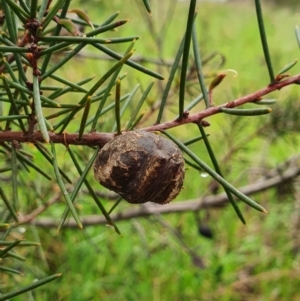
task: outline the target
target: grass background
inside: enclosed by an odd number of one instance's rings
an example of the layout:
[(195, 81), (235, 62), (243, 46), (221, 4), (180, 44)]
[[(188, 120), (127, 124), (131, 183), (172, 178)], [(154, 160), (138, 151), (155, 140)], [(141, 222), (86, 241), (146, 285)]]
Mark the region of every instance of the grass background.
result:
[[(231, 207), (200, 212), (202, 223), (212, 231), (214, 237), (209, 239), (199, 234), (199, 218), (193, 213), (183, 213), (164, 216), (162, 221), (156, 217), (135, 219), (117, 224), (121, 231), (121, 236), (117, 235), (112, 228), (103, 226), (87, 227), (82, 231), (65, 229), (57, 236), (55, 229), (43, 229), (26, 226), (26, 239), (41, 240), (42, 246), (27, 254), (28, 262), (23, 266), (24, 276), (14, 276), (11, 286), (16, 282), (23, 285), (37, 278), (54, 273), (64, 273), (63, 277), (31, 293), (15, 298), (15, 300), (151, 300), (155, 301), (188, 300), (299, 300), (300, 270), (297, 233), (293, 219), (300, 211), (297, 203), (297, 191), (288, 190), (284, 193), (277, 188), (255, 196), (255, 200), (267, 208), (271, 213), (266, 216), (242, 204), (240, 207), (247, 221), (247, 226), (242, 225)], [(221, 69), (234, 69), (239, 73), (235, 79), (230, 73), (214, 93), (214, 103), (219, 104), (234, 99), (268, 85), (268, 76), (260, 43), (253, 1), (230, 1), (223, 3), (199, 2), (196, 21), (202, 58), (216, 51), (226, 59)], [(235, 118), (218, 115), (207, 119), (211, 124), (207, 131), (216, 154), (222, 163), (225, 178), (238, 187), (252, 181), (261, 170), (273, 168), (298, 151), (299, 136), (294, 127), (275, 129), (270, 124), (273, 117)], [(101, 23), (116, 11), (120, 10), (120, 18), (133, 18), (128, 24), (104, 36), (141, 36), (136, 45), (136, 54), (151, 58), (173, 59), (184, 31), (189, 2), (161, 1), (152, 1), (152, 19), (155, 35), (149, 35), (149, 28), (146, 24), (147, 14), (136, 7), (141, 1), (116, 1), (74, 1), (73, 7), (84, 9), (95, 23)], [(275, 72), (299, 57), (299, 53), (293, 29), (299, 20), (300, 7), (287, 7), (262, 1), (271, 55)], [(77, 81), (81, 78), (95, 74), (100, 77), (110, 62), (78, 59), (75, 65), (71, 62), (60, 71), (61, 75)], [(210, 180), (192, 169), (188, 169), (183, 191), (177, 200), (193, 199), (206, 193)], [(270, 96), (278, 99), (273, 111), (283, 109), (288, 113), (292, 104), (299, 103), (299, 87), (289, 87)], [(131, 90), (134, 85), (141, 82), (141, 91), (153, 80), (129, 68), (123, 68), (128, 74), (122, 86), (123, 94)], [(81, 215), (100, 213), (90, 199), (83, 195), (77, 205)], [(171, 131), (184, 140), (199, 134), (191, 124)], [(208, 81), (214, 73), (219, 71), (219, 56), (205, 66)], [(151, 103), (160, 97), (160, 86), (166, 83), (157, 81), (147, 101)], [(201, 142), (192, 148), (204, 161), (210, 162), (204, 147)], [(58, 204), (44, 215), (60, 218), (63, 204)], [(199, 87), (191, 86), (192, 91), (185, 101), (190, 102), (199, 91)], [(164, 120), (174, 117), (176, 106), (171, 106)], [(169, 20), (170, 2), (174, 7), (174, 16)], [(118, 210), (128, 209), (131, 205), (121, 203)], [(160, 36), (162, 25), (169, 27), (164, 35)], [(5, 275), (2, 281), (7, 284), (12, 278)], [(159, 71), (167, 76), (169, 70), (163, 67)], [(265, 127), (261, 134), (253, 135), (257, 129)], [(192, 112), (203, 109), (203, 104), (199, 104)], [(300, 68), (297, 64), (291, 73), (298, 73)], [(120, 53), (127, 47), (114, 46)], [(205, 265), (205, 269), (198, 266), (200, 258)], [(239, 146), (238, 152), (232, 152), (231, 147)], [(174, 230), (181, 234), (179, 238), (173, 234)], [(177, 93), (175, 89), (173, 99), (177, 100)], [(143, 125), (152, 123), (151, 117)], [(106, 207), (110, 208), (112, 202), (106, 202)], [(156, 66), (146, 64), (150, 69)], [(97, 184), (90, 174), (90, 180)]]

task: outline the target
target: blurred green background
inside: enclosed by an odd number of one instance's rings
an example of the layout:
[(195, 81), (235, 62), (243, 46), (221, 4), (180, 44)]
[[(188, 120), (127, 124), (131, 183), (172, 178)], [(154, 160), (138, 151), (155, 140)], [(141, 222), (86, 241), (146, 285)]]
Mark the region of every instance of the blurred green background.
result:
[[(25, 276), (3, 276), (0, 282), (22, 285), (42, 276), (63, 272), (63, 278), (13, 300), (133, 300), (173, 301), (180, 300), (267, 300), (300, 300), (299, 195), (296, 182), (255, 195), (254, 199), (267, 208), (270, 213), (266, 216), (240, 203), (240, 207), (247, 221), (247, 227), (241, 223), (230, 206), (204, 210), (197, 214), (191, 212), (133, 219), (117, 223), (122, 235), (117, 235), (112, 228), (101, 225), (86, 227), (82, 230), (64, 228), (58, 235), (54, 229), (25, 226), (21, 230), (26, 231), (26, 239), (42, 241), (41, 247), (24, 251), (28, 261), (22, 268)], [(211, 125), (207, 130), (213, 148), (219, 160), (226, 179), (238, 187), (250, 183), (265, 171), (274, 168), (299, 151), (299, 117), (296, 113), (299, 106), (299, 87), (292, 86), (267, 97), (279, 100), (273, 108), (274, 114), (262, 117), (236, 118), (219, 115), (207, 119)], [(202, 58), (218, 53), (204, 66), (208, 80), (217, 72), (227, 69), (234, 69), (239, 76), (228, 75), (214, 93), (214, 103), (220, 104), (260, 89), (268, 84), (268, 75), (260, 43), (254, 5), (254, 1), (231, 1), (225, 2), (199, 1), (196, 21)], [(71, 7), (84, 9), (94, 23), (101, 23), (116, 11), (120, 11), (120, 19), (133, 18), (128, 24), (105, 36), (141, 36), (136, 45), (136, 57), (172, 61), (185, 29), (189, 1), (157, 0), (151, 1), (153, 11), (151, 20), (142, 5), (142, 1), (104, 1), (74, 1)], [(294, 33), (294, 27), (299, 24), (300, 8), (297, 1), (262, 1), (268, 39), (274, 70), (278, 72), (282, 68), (299, 57), (299, 51)], [(71, 64), (59, 71), (70, 79), (103, 74), (108, 62), (101, 59), (78, 58), (78, 65)], [(183, 191), (177, 200), (193, 199), (207, 194), (212, 180), (188, 168)], [(140, 82), (144, 90), (153, 79), (126, 67), (127, 77), (122, 87), (124, 93)], [(83, 195), (78, 205), (81, 214), (101, 214), (92, 202)], [(186, 126), (172, 131), (183, 141), (198, 134), (193, 126)], [(158, 100), (165, 82), (155, 80), (155, 86), (149, 97), (149, 102)], [(205, 161), (209, 163), (209, 158), (201, 142), (192, 147)], [(63, 206), (59, 204), (43, 215), (60, 218)], [(167, 75), (170, 69), (145, 62), (147, 67)], [(200, 91), (190, 80), (190, 100)], [(117, 210), (129, 210), (132, 205), (121, 203)], [(297, 64), (290, 72), (295, 74), (300, 72)], [(204, 108), (201, 103), (192, 112), (198, 111)], [(124, 47), (113, 46), (121, 54)], [(92, 48), (87, 55), (98, 54)], [(179, 92), (174, 88), (174, 102)], [(151, 124), (150, 118), (143, 126)], [(97, 184), (91, 175), (89, 180)], [(112, 201), (105, 204), (110, 208)], [(174, 113), (171, 106), (169, 114)]]

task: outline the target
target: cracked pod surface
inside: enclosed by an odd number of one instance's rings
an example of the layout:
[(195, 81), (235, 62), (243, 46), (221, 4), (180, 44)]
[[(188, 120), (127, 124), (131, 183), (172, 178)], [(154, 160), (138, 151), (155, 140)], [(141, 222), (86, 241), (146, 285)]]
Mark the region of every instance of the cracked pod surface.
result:
[(94, 174), (97, 181), (105, 187), (117, 193), (130, 203), (138, 203), (153, 202), (161, 204), (169, 203), (172, 200), (180, 193), (183, 183), (185, 173), (183, 156), (176, 144), (166, 138), (147, 132), (138, 130), (127, 132), (117, 136), (106, 144), (99, 152), (94, 164)]

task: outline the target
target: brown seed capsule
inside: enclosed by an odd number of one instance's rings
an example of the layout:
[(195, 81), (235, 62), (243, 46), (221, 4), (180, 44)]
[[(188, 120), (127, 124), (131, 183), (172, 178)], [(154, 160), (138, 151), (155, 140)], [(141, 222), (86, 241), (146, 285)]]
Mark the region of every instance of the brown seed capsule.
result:
[(130, 203), (144, 203), (149, 201), (161, 204), (167, 204), (178, 195), (182, 187), (185, 173), (184, 166), (184, 160), (181, 151), (172, 141), (157, 135), (143, 131), (131, 131), (118, 136), (106, 144), (99, 152), (94, 164), (94, 174), (97, 181), (105, 187), (121, 195), (124, 199)]

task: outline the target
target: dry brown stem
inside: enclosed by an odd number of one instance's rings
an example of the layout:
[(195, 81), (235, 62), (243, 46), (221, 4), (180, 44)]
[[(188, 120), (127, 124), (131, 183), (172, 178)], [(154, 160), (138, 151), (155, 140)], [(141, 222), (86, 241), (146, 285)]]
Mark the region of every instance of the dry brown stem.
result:
[[(226, 193), (219, 193), (221, 194), (207, 196), (185, 201), (171, 203), (164, 206), (148, 203), (142, 205), (126, 211), (117, 213), (111, 215), (112, 221), (117, 221), (126, 220), (139, 217), (146, 217), (151, 215), (164, 214), (192, 211), (197, 211), (206, 208), (219, 208), (228, 204), (228, 199)], [(241, 192), (249, 196), (266, 190), (293, 179), (300, 175), (300, 169), (299, 158), (295, 157), (288, 160), (278, 169), (271, 170), (266, 176), (249, 185), (239, 188)], [(85, 226), (90, 226), (102, 224), (107, 224), (107, 221), (104, 216), (96, 215), (89, 215), (81, 218), (82, 224)], [(58, 221), (52, 218), (39, 218), (32, 221), (33, 225), (44, 227), (57, 227)], [(73, 219), (69, 219), (65, 224), (66, 227), (75, 228), (79, 227)]]
[[(255, 92), (218, 106), (213, 106), (194, 114), (185, 114), (185, 116), (182, 120), (177, 119), (139, 129), (146, 131), (160, 131), (190, 123), (199, 123), (205, 118), (220, 113), (220, 108), (225, 106), (232, 108), (240, 106), (244, 104), (256, 101), (262, 99), (262, 97), (270, 93), (292, 84), (300, 84), (300, 74), (298, 74), (285, 80), (271, 84)], [(107, 133), (102, 133), (94, 132), (83, 135), (81, 139), (78, 139), (78, 134), (69, 134), (67, 133), (59, 134), (51, 132), (49, 134), (51, 142), (69, 145), (73, 144), (77, 145), (102, 146), (113, 138), (113, 134)], [(30, 135), (22, 132), (8, 131), (0, 132), (0, 142), (8, 142), (14, 140), (25, 143), (29, 143), (44, 142), (40, 132), (35, 132)]]

